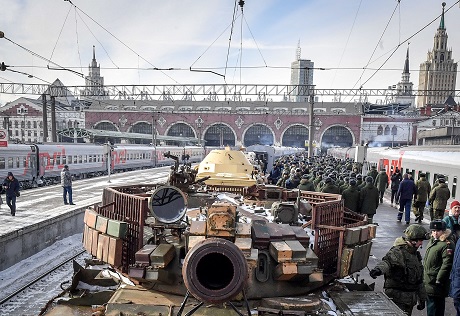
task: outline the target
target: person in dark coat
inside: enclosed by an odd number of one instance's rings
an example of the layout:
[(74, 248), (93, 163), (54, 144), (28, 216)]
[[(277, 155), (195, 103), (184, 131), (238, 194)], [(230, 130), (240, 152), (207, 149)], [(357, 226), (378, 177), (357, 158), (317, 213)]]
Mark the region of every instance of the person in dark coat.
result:
[(327, 177), (324, 181), (325, 185), (322, 187), (321, 192), (326, 193), (339, 194), (340, 192), (340, 191), (339, 187), (335, 185), (332, 179), (333, 178)]
[(3, 184), (3, 188), (6, 194), (6, 202), (10, 209), (12, 217), (13, 216), (15, 216), (16, 208), (16, 199), (19, 194), (20, 187), (19, 182), (14, 176), (12, 172), (8, 172), (7, 176), (4, 181)]
[(456, 310), (456, 316), (460, 316), (460, 242), (457, 242), (454, 253), (453, 262), (451, 271), (450, 276), (450, 287), (449, 296), (453, 298), (454, 306)]
[(349, 186), (344, 190), (342, 194), (342, 198), (344, 199), (344, 206), (349, 209), (355, 212), (359, 212), (360, 198), (360, 192), (357, 190), (356, 185), (356, 179), (350, 179), (349, 182)]
[(427, 316), (433, 316), (444, 315), (445, 307), (445, 297), (447, 297), (449, 292), (449, 277), (451, 272), (454, 248), (448, 239), (450, 231), (446, 229), (446, 224), (441, 220), (435, 220), (430, 223), (431, 237), (427, 247), (423, 262), (424, 268), (424, 284), (427, 295)]
[(403, 177), (403, 181), (400, 183), (398, 191), (396, 195), (396, 200), (399, 201), (400, 206), (399, 207), (399, 211), (397, 216), (397, 220), (400, 221), (402, 220), (403, 212), (405, 215), (405, 221), (408, 226), (410, 223), (410, 213), (412, 201), (413, 197), (415, 197), (417, 193), (417, 189), (415, 185), (414, 181), (410, 180), (407, 172)]
[(427, 199), (428, 200), (431, 189), (431, 185), (430, 184), (426, 179), (426, 177), (424, 173), (420, 173), (419, 178), (416, 183), (417, 190), (417, 194), (414, 202), (413, 209), (416, 219), (415, 219), (419, 224), (423, 220), (424, 214), (424, 210), (426, 203)]
[[(68, 165), (64, 165), (63, 169), (61, 171), (61, 185), (63, 188), (63, 201), (66, 206), (68, 204), (72, 205), (76, 205), (73, 203), (72, 186), (72, 178)], [(67, 196), (68, 194), (68, 198), (67, 200)]]
[(367, 214), (368, 218), (368, 222), (369, 224), (373, 223), (373, 217), (376, 213), (376, 210), (379, 204), (379, 193), (377, 188), (373, 185), (374, 179), (370, 177), (366, 177), (366, 184), (360, 191), (360, 213)]
[(382, 169), (377, 175), (375, 179), (374, 185), (376, 186), (379, 192), (379, 197), (380, 203), (383, 203), (383, 198), (385, 190), (388, 188), (389, 179), (385, 169)]
[(432, 220), (437, 219), (443, 219), (444, 215), (447, 204), (448, 199), (449, 199), (451, 194), (449, 189), (445, 183), (445, 178), (438, 178), (439, 185), (432, 189), (429, 198), (429, 200), (433, 206), (433, 215)]
[(268, 177), (267, 178), (270, 184), (275, 184), (275, 186), (277, 182), (281, 176), (281, 167), (278, 165), (280, 164), (274, 164), (272, 169), (270, 172)]
[[(418, 249), (423, 245), (423, 241), (427, 239), (427, 232), (421, 225), (413, 224), (406, 228), (403, 236), (396, 239), (393, 246), (376, 266), (369, 273), (371, 277), (375, 279), (380, 275), (384, 275), (385, 281), (383, 286), (385, 294), (402, 310), (409, 316), (412, 314), (413, 307), (416, 305), (418, 310), (424, 310), (426, 303), (426, 292), (423, 283), (423, 271), (422, 258)], [(374, 312), (378, 315), (378, 311)]]
[(394, 173), (391, 176), (391, 206), (395, 205), (393, 203), (393, 202), (397, 203), (397, 198), (395, 202), (395, 197), (399, 188), (399, 184), (401, 183), (402, 179), (402, 177), (399, 169), (397, 168), (396, 168)]
[(443, 220), (446, 224), (447, 230), (448, 228), (451, 232), (451, 236), (449, 238), (449, 240), (455, 243), (460, 239), (460, 224), (459, 220), (460, 214), (460, 202), (456, 200), (453, 200), (450, 206), (450, 210), (449, 215), (444, 218)]
[(302, 178), (299, 185), (298, 184), (297, 188), (303, 191), (315, 191), (315, 188), (313, 184), (309, 179), (309, 176), (306, 174), (305, 173), (302, 177)]
[(375, 165), (372, 165), (370, 170), (367, 174), (367, 176), (370, 176), (375, 180), (379, 172), (378, 173), (377, 169)]

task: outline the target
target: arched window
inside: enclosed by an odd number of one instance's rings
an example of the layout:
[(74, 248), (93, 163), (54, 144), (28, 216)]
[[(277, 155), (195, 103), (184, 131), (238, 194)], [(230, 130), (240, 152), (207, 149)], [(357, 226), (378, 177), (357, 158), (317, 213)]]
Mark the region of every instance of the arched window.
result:
[(390, 129), (388, 125), (385, 127), (384, 134), (385, 135), (390, 135)]
[(392, 135), (397, 135), (397, 127), (395, 126), (393, 126), (391, 132)]
[(377, 135), (383, 135), (383, 127), (380, 125), (377, 129)]

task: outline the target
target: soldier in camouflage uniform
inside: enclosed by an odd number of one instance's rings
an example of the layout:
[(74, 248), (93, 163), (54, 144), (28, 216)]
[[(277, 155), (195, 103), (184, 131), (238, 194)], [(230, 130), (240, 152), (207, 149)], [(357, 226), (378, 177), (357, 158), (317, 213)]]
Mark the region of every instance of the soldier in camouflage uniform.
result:
[(445, 178), (438, 178), (439, 185), (432, 189), (429, 197), (429, 201), (432, 202), (433, 208), (433, 216), (431, 220), (439, 219), (443, 219), (448, 199), (450, 198), (450, 191), (445, 182)]
[(297, 188), (303, 191), (315, 191), (315, 188), (313, 184), (310, 180), (308, 175), (306, 174), (305, 173), (302, 177), (302, 178), (299, 185), (298, 184)]
[(373, 165), (372, 164), (371, 169), (367, 174), (367, 176), (370, 176), (375, 180), (378, 174), (378, 172), (375, 165)]
[(388, 187), (389, 179), (385, 169), (382, 169), (377, 175), (375, 179), (374, 184), (377, 188), (379, 191), (379, 197), (380, 203), (383, 203), (383, 198), (385, 191)]
[(325, 185), (322, 187), (321, 192), (325, 193), (329, 193), (338, 194), (340, 193), (339, 187), (335, 185), (332, 179), (333, 178), (327, 177), (324, 181)]
[(428, 237), (426, 230), (420, 225), (416, 224), (411, 224), (404, 232), (405, 235), (396, 239), (393, 246), (378, 264), (375, 268), (370, 271), (370, 276), (375, 279), (378, 276), (383, 274), (385, 278), (384, 287), (384, 291), (387, 296), (391, 298), (398, 307), (410, 316), (415, 305), (419, 311), (425, 309), (425, 302), (427, 298), (425, 288), (423, 282), (423, 271), (422, 258), (418, 249)]
[(413, 207), (413, 211), (416, 217), (415, 221), (416, 220), (420, 224), (423, 219), (424, 209), (429, 196), (431, 190), (431, 186), (429, 182), (427, 181), (424, 173), (420, 173), (420, 177), (418, 181), (417, 179), (416, 185), (417, 191), (417, 195), (416, 195)]
[(424, 268), (424, 283), (427, 296), (427, 315), (430, 316), (444, 315), (445, 309), (445, 299), (448, 295), (450, 286), (449, 282), (449, 278), (452, 266), (454, 247), (448, 239), (451, 230), (446, 229), (446, 223), (441, 220), (435, 220), (430, 223), (431, 237), (427, 247), (423, 262)]
[(344, 206), (349, 209), (355, 212), (359, 212), (360, 196), (360, 192), (357, 190), (356, 185), (356, 179), (350, 179), (349, 182), (349, 187), (344, 190), (342, 194), (342, 198), (344, 199)]
[(365, 181), (366, 185), (360, 190), (360, 213), (367, 214), (368, 218), (368, 222), (369, 224), (373, 223), (373, 217), (376, 213), (376, 210), (379, 204), (379, 193), (377, 188), (373, 184), (374, 179), (372, 177), (368, 176)]

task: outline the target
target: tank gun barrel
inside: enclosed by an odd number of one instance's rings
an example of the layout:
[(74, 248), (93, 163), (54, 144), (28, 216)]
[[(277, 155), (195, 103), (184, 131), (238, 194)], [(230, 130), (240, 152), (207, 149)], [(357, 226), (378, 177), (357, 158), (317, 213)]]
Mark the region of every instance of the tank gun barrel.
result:
[(185, 258), (182, 270), (185, 285), (191, 294), (196, 298), (206, 303), (219, 304), (233, 299), (242, 291), (248, 280), (248, 268), (246, 260), (242, 252), (233, 242), (220, 238), (208, 238), (196, 244), (187, 254)]
[(193, 182), (192, 184), (196, 184), (201, 183), (211, 178), (211, 176), (208, 176), (201, 178)]

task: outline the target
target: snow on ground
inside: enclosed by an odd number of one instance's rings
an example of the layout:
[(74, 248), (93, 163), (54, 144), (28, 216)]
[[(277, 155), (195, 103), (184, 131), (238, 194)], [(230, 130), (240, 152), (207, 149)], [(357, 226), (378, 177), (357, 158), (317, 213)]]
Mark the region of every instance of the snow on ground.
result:
[[(0, 272), (0, 299), (5, 297), (17, 289), (23, 286), (41, 274), (50, 269), (50, 267), (58, 263), (62, 262), (65, 258), (69, 258), (83, 249), (82, 242), (82, 234), (77, 234), (58, 241), (57, 242), (36, 254)], [(73, 271), (69, 271), (69, 280), (72, 276)]]

